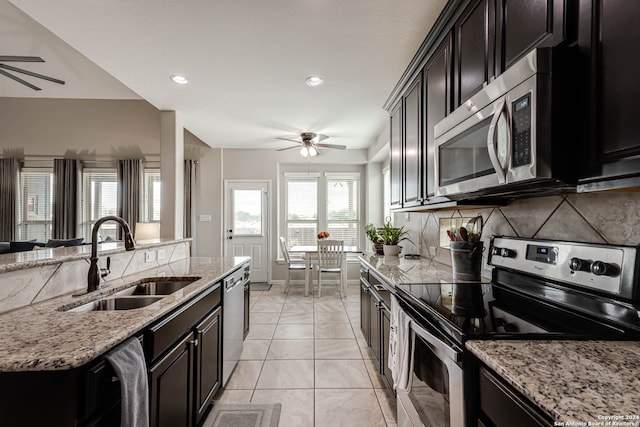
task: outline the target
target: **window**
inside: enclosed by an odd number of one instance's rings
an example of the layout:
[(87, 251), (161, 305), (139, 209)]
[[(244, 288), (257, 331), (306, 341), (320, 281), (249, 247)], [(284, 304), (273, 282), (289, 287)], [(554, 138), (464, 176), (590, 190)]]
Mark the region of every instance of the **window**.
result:
[(326, 229), (330, 234), (331, 238), (343, 240), (345, 246), (358, 246), (360, 232), (359, 197), (359, 176), (341, 176), (330, 174), (326, 174), (326, 197), (327, 201), (326, 206), (326, 219), (327, 225)]
[(393, 224), (392, 217), (390, 207), (391, 206), (390, 195), (390, 171), (388, 166), (387, 168), (383, 169), (383, 212), (385, 224), (388, 220)]
[[(117, 209), (117, 173), (115, 169), (84, 169), (83, 174), (81, 207), (82, 211), (82, 227), (83, 235), (87, 241), (91, 241), (91, 235), (92, 227), (99, 218), (109, 215), (116, 215)], [(103, 239), (107, 237), (117, 239), (117, 224), (114, 222), (107, 222), (101, 226), (99, 234)]]
[(160, 222), (161, 195), (161, 188), (160, 169), (144, 169), (144, 181), (143, 194), (142, 219), (143, 222)]
[(303, 245), (301, 246), (315, 245), (317, 240), (318, 226), (318, 176), (286, 176), (286, 183), (285, 195), (286, 205), (286, 222), (285, 226), (287, 243), (289, 247)]
[(38, 241), (45, 242), (51, 237), (52, 227), (53, 183), (53, 174), (51, 170), (33, 169), (22, 169), (19, 175), (18, 208), (17, 213), (16, 236), (16, 240), (30, 240), (35, 239)]
[(284, 189), (285, 193), (285, 221), (284, 228), (288, 246), (314, 246), (317, 242), (317, 232), (322, 231), (328, 231), (332, 239), (343, 240), (345, 245), (358, 247), (361, 233), (360, 220), (360, 177), (358, 173), (331, 173), (327, 172), (323, 176), (318, 173), (310, 174), (285, 173)]

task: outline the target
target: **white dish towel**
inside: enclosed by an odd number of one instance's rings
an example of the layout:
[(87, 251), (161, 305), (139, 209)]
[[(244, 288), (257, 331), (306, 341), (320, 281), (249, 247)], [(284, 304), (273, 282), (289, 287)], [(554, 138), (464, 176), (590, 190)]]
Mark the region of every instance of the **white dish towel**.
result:
[(391, 310), (388, 366), (391, 371), (396, 391), (408, 391), (411, 386), (413, 367), (413, 359), (412, 355), (415, 337), (414, 332), (410, 329), (411, 320), (401, 307), (396, 297), (391, 294)]

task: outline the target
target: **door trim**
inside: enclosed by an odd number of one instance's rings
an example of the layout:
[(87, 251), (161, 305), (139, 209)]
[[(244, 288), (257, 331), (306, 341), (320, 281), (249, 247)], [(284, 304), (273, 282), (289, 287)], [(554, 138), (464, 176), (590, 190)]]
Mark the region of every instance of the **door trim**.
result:
[(267, 279), (270, 284), (272, 280), (272, 260), (271, 256), (272, 250), (272, 240), (271, 242), (273, 224), (272, 213), (272, 179), (224, 179), (223, 192), (223, 216), (222, 227), (223, 249), (223, 256), (230, 256), (228, 253), (228, 248), (226, 234), (230, 218), (227, 216), (229, 215), (228, 206), (230, 202), (227, 198), (229, 190), (229, 185), (235, 183), (257, 183), (266, 184), (268, 194), (267, 201), (267, 219), (265, 223), (266, 225), (267, 245), (266, 249), (267, 253)]

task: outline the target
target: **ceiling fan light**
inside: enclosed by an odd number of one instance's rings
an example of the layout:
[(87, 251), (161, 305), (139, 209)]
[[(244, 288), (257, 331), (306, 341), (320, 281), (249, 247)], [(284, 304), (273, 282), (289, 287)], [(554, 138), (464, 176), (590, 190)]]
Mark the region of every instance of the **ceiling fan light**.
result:
[(171, 75), (170, 78), (175, 83), (183, 85), (189, 83), (189, 79), (186, 77), (182, 75)]
[(322, 85), (324, 82), (324, 81), (321, 77), (317, 76), (309, 76), (308, 78), (307, 76), (306, 83), (307, 85), (313, 87)]
[(308, 146), (308, 152), (311, 157), (314, 157), (318, 155), (318, 153), (314, 146), (310, 146), (309, 148)]
[(308, 157), (309, 155), (309, 149), (305, 146), (301, 148), (300, 153), (303, 157)]

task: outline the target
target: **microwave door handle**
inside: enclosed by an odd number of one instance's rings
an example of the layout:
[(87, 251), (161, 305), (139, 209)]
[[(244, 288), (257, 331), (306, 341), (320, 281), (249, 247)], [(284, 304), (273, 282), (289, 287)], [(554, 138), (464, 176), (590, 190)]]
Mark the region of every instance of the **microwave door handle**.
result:
[(502, 184), (506, 182), (506, 175), (503, 166), (501, 165), (497, 155), (496, 143), (497, 125), (499, 119), (503, 112), (505, 104), (505, 98), (503, 97), (498, 102), (495, 108), (495, 112), (490, 124), (487, 139), (487, 147), (490, 160), (498, 178), (498, 182)]

